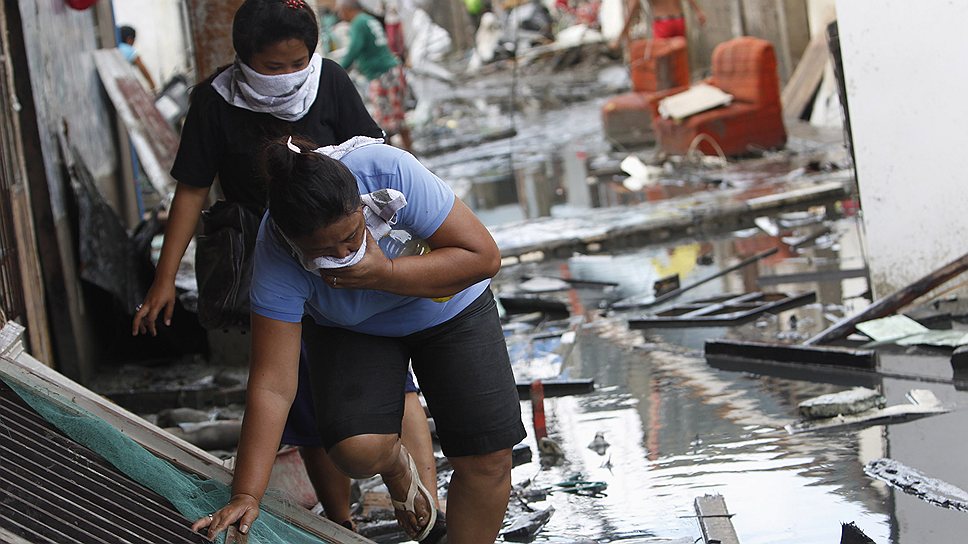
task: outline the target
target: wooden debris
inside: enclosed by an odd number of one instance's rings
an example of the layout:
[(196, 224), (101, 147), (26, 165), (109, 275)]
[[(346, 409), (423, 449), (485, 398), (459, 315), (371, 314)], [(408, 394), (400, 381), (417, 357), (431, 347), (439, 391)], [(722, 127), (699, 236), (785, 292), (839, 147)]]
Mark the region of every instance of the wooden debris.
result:
[(695, 510), (697, 514), (704, 544), (739, 544), (739, 540), (731, 521), (732, 514), (728, 513), (724, 498), (720, 495), (706, 495), (695, 499)]
[(531, 541), (544, 525), (548, 523), (555, 510), (553, 506), (549, 506), (548, 508), (520, 516), (513, 521), (508, 528), (501, 531), (501, 534), (505, 541), (516, 542), (527, 542)]
[(819, 32), (812, 37), (789, 80), (783, 89), (781, 99), (784, 115), (789, 119), (800, 119), (816, 94), (822, 80), (829, 57), (826, 35), (824, 32)]
[[(550, 380), (542, 380), (544, 391), (545, 398), (585, 394), (593, 392), (595, 388), (593, 379), (552, 379)], [(529, 400), (531, 395), (531, 382), (520, 382), (516, 384), (520, 400)]]
[(831, 342), (842, 338), (853, 332), (857, 324), (892, 314), (953, 278), (968, 270), (968, 253), (923, 277), (911, 284), (879, 300), (866, 309), (852, 316), (844, 318), (827, 329), (804, 342), (804, 345), (815, 345)]
[(705, 345), (705, 358), (734, 359), (749, 361), (764, 361), (802, 365), (816, 365), (841, 367), (866, 370), (872, 370), (877, 367), (878, 355), (876, 351), (844, 348), (778, 344), (720, 339), (722, 340), (707, 341)]
[(893, 459), (882, 458), (869, 462), (865, 467), (865, 473), (869, 476), (885, 482), (898, 489), (932, 504), (946, 508), (960, 511), (968, 512), (968, 492), (948, 483), (928, 476)]
[(968, 346), (964, 346), (955, 350), (952, 354), (951, 359), (951, 363), (955, 379), (963, 379), (968, 378)]
[(839, 416), (817, 420), (801, 421), (785, 426), (786, 431), (791, 434), (859, 425), (872, 425), (890, 423), (898, 423), (929, 416), (948, 412), (933, 393), (928, 390), (915, 389), (908, 392), (907, 397), (911, 404), (896, 405), (878, 409), (873, 409), (856, 414)]
[(853, 522), (842, 524), (842, 534), (840, 544), (874, 544), (876, 543), (865, 534)]
[(816, 296), (814, 292), (792, 294), (752, 292), (739, 295), (728, 295), (705, 299), (686, 304), (678, 305), (653, 315), (628, 320), (631, 329), (692, 327), (738, 325), (749, 321), (764, 313), (770, 312), (775, 313), (816, 301)]
[(772, 248), (756, 254), (741, 261), (731, 266), (679, 288), (656, 297), (650, 300), (641, 301), (636, 298), (619, 301), (611, 306), (615, 309), (630, 309), (651, 307), (676, 298), (684, 293), (708, 282), (755, 263), (762, 259), (773, 255), (778, 252), (778, 248)]
[(877, 408), (883, 408), (886, 404), (886, 399), (877, 391), (861, 387), (857, 387), (847, 391), (819, 396), (800, 403), (797, 408), (801, 417), (806, 420), (822, 419), (844, 415), (851, 415)]
[(196, 423), (185, 423), (176, 427), (164, 428), (169, 433), (207, 451), (216, 450), (232, 450), (238, 446), (242, 424), (241, 420), (219, 420)]

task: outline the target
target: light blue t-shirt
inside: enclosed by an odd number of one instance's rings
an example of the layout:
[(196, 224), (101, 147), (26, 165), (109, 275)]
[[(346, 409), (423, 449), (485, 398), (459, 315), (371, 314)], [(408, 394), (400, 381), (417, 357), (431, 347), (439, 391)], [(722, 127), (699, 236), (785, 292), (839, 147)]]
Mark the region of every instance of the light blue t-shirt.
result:
[[(317, 272), (307, 272), (266, 225), (267, 212), (259, 231), (255, 250), (253, 276), (250, 297), (252, 310), (260, 316), (287, 322), (299, 322), (307, 313), (320, 325), (341, 327), (366, 334), (395, 337), (411, 334), (445, 322), (455, 316), (472, 302), (488, 287), (490, 280), (484, 280), (460, 292), (447, 302), (439, 303), (427, 298), (403, 296), (375, 290), (332, 289)], [(361, 195), (385, 188), (400, 190), (407, 197), (407, 205), (398, 212), (394, 228), (404, 230), (417, 237), (428, 238), (435, 233), (452, 209), (456, 197), (449, 187), (408, 153), (388, 145), (374, 144), (355, 149), (340, 159), (356, 177)], [(367, 251), (375, 251), (374, 247), (368, 246)]]
[(129, 63), (133, 63), (139, 56), (137, 50), (131, 45), (125, 42), (120, 42), (117, 47), (121, 52), (123, 56)]

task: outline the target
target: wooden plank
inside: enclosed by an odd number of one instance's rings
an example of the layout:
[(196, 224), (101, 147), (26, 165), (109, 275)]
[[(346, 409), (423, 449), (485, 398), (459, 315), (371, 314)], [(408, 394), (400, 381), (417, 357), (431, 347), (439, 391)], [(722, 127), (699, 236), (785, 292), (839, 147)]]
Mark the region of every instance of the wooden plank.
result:
[[(215, 480), (231, 486), (232, 473), (218, 458), (166, 432), (45, 366), (23, 351), (23, 327), (9, 322), (0, 332), (0, 375), (22, 386), (29, 388), (49, 401), (72, 408), (80, 408), (100, 418), (131, 438), (154, 455), (170, 462), (181, 469), (207, 479)], [(371, 544), (371, 541), (303, 508), (289, 504), (267, 495), (263, 498), (262, 505), (266, 510), (295, 525), (330, 542)]]
[(811, 282), (839, 281), (846, 279), (866, 277), (869, 272), (868, 268), (855, 268), (857, 269), (820, 270), (822, 271), (759, 276), (756, 283), (760, 286), (770, 286)]
[(784, 116), (790, 119), (800, 119), (806, 108), (814, 97), (822, 81), (825, 69), (829, 60), (829, 52), (825, 32), (819, 32), (813, 36), (781, 94), (781, 100)]
[(739, 540), (731, 521), (732, 514), (728, 512), (724, 498), (720, 495), (705, 495), (695, 499), (695, 509), (705, 544), (739, 544)]
[[(46, 297), (30, 200), (30, 193), (19, 117), (16, 113), (16, 105), (9, 99), (16, 95), (11, 54), (4, 54), (0, 60), (0, 96), (2, 125), (0, 129), (0, 151), (6, 158), (3, 162), (9, 170), (0, 174), (9, 177), (8, 181), (13, 223), (16, 239), (22, 287), (30, 334), (31, 347), (41, 360), (52, 366), (54, 359), (46, 306)], [(0, 9), (0, 50), (9, 51), (7, 24), (5, 11)]]
[(807, 365), (837, 366), (854, 369), (871, 370), (876, 368), (878, 361), (878, 353), (873, 350), (858, 350), (845, 348), (778, 344), (722, 339), (705, 342), (705, 358), (729, 358), (756, 361), (771, 361)]
[(900, 309), (948, 281), (968, 270), (968, 253), (953, 261), (925, 276), (913, 283), (876, 302), (866, 309), (852, 316), (846, 317), (813, 337), (805, 341), (804, 345), (809, 346), (831, 342), (845, 337), (854, 331), (856, 324), (892, 314)]
[(103, 85), (123, 124), (128, 129), (128, 134), (151, 184), (162, 198), (166, 205), (170, 204), (168, 197), (174, 190), (174, 183), (169, 173), (178, 149), (179, 137), (157, 109), (152, 98), (141, 85), (133, 68), (122, 56), (116, 48), (98, 50), (94, 52), (94, 60)]
[(935, 505), (968, 513), (968, 492), (946, 482), (928, 476), (895, 460), (886, 458), (869, 461), (863, 470), (869, 476), (885, 482), (899, 490)]
[[(544, 390), (544, 396), (547, 398), (585, 394), (593, 392), (595, 388), (593, 379), (575, 379), (567, 380), (551, 379), (549, 380), (541, 380)], [(531, 382), (518, 382), (516, 385), (519, 396), (521, 400), (530, 400), (530, 392)]]

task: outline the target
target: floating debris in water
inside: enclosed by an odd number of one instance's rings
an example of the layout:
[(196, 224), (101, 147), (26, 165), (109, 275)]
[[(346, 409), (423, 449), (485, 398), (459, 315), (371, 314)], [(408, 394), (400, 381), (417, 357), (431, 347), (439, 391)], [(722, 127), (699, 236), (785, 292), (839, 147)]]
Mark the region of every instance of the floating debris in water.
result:
[(610, 445), (605, 439), (603, 432), (597, 432), (594, 438), (588, 446), (588, 449), (595, 451), (599, 455), (603, 457)]

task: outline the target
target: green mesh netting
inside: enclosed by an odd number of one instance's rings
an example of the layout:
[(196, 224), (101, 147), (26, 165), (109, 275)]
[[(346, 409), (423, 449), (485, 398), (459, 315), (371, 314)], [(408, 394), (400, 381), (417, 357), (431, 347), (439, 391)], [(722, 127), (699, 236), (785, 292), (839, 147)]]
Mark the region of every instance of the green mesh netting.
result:
[[(77, 407), (64, 398), (62, 402), (51, 402), (36, 393), (14, 383), (2, 380), (40, 415), (75, 441), (96, 452), (124, 474), (167, 499), (187, 520), (195, 520), (223, 506), (230, 498), (230, 489), (220, 482), (200, 479), (194, 475), (186, 474), (166, 461), (158, 458), (105, 421)], [(249, 532), (249, 542), (255, 544), (318, 544), (326, 542), (263, 510)], [(223, 533), (216, 542), (223, 543), (225, 537)]]

